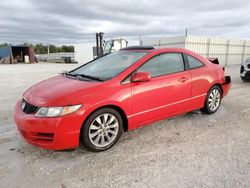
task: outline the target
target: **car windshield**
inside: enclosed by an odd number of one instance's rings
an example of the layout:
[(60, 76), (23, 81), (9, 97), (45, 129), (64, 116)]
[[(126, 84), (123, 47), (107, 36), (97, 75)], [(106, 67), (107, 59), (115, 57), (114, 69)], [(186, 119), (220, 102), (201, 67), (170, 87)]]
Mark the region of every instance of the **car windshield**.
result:
[(147, 52), (139, 52), (123, 50), (120, 50), (120, 51), (109, 54), (104, 56), (78, 68), (68, 73), (69, 75), (74, 76), (74, 75), (91, 78), (95, 78), (95, 80), (107, 80), (112, 78), (116, 76), (123, 71), (147, 54)]

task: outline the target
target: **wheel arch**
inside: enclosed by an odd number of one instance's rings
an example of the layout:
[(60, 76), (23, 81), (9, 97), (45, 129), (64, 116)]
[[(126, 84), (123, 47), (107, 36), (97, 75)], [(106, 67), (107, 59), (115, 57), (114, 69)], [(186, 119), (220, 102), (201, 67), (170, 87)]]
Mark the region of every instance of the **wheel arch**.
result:
[[(212, 84), (211, 85), (208, 89), (207, 92), (207, 96), (211, 88), (214, 88), (212, 87), (217, 86), (221, 89), (222, 95), (223, 97), (223, 89), (220, 83), (216, 82)], [(205, 97), (203, 104), (204, 102), (204, 105), (205, 107), (206, 99)]]
[(91, 111), (87, 116), (82, 123), (80, 133), (80, 137), (79, 137), (81, 141), (82, 132), (84, 124), (88, 118), (89, 117), (95, 112), (101, 109), (106, 108), (110, 108), (116, 110), (121, 116), (123, 122), (123, 126), (124, 132), (127, 132), (128, 130), (128, 119), (126, 114), (122, 108), (116, 105), (110, 104), (111, 105), (106, 105), (100, 106)]
[[(215, 112), (210, 112), (206, 109), (207, 107), (206, 108), (206, 103), (209, 92), (212, 88), (216, 86), (220, 88), (221, 92), (221, 100), (223, 96), (223, 89), (221, 84), (219, 83), (215, 83), (213, 84), (209, 87), (209, 88), (207, 92), (207, 95), (204, 101), (204, 105), (203, 108), (199, 109), (203, 112), (209, 114), (210, 114)], [(216, 109), (215, 113), (217, 111)]]
[(209, 88), (208, 92), (212, 87), (217, 86), (219, 87), (222, 93), (221, 93), (223, 97), (223, 92), (224, 92), (221, 84), (219, 83), (216, 83), (212, 84), (213, 85)]

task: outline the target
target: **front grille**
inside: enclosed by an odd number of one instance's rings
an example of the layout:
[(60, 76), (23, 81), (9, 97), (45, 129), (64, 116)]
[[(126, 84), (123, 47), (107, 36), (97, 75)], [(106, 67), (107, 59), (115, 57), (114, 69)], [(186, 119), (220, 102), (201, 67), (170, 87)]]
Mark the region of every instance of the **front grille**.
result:
[(45, 133), (29, 132), (25, 132), (27, 131), (20, 130), (21, 133), (24, 138), (28, 140), (37, 142), (46, 143), (53, 142), (54, 136), (54, 134), (52, 133)]
[(250, 79), (250, 71), (248, 71), (247, 73), (246, 71), (245, 78)]
[(35, 135), (34, 138), (38, 139), (43, 140), (53, 141), (54, 135), (53, 133), (37, 133), (36, 137)]
[(22, 111), (27, 114), (29, 114), (36, 113), (39, 108), (39, 107), (33, 105), (29, 103), (23, 99), (21, 105)]

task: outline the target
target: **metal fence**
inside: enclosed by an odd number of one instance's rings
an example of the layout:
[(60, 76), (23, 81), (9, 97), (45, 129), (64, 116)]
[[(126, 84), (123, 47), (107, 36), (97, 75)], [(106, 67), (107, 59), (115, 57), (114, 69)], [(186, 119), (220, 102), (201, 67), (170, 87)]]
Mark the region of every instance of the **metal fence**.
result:
[(184, 37), (174, 37), (155, 39), (145, 39), (141, 41), (141, 45), (160, 47), (171, 47), (184, 48), (195, 52), (205, 57), (215, 57), (219, 59), (221, 65), (241, 64), (247, 57), (250, 57), (250, 41), (248, 40), (227, 39), (215, 37), (206, 37), (190, 36)]
[(70, 57), (72, 61), (73, 60), (74, 61), (75, 60), (75, 56), (74, 52), (61, 52), (59, 53), (42, 54), (35, 54), (35, 55), (38, 59), (38, 61), (50, 61), (57, 60), (61, 60), (66, 57)]

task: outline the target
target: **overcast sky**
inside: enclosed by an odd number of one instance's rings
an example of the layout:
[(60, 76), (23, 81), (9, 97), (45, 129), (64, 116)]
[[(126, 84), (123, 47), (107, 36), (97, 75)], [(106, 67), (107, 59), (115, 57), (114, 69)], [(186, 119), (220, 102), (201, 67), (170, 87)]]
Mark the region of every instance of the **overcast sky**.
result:
[(6, 42), (17, 43), (26, 42), (35, 43), (70, 44), (95, 41), (94, 34), (101, 31), (105, 32), (106, 38), (111, 37), (126, 37), (132, 40), (137, 40), (139, 35), (145, 38), (156, 36), (157, 37), (167, 36), (184, 35), (186, 27), (190, 35), (219, 36), (238, 38), (250, 38), (250, 0), (210, 0), (206, 1), (198, 0), (103, 0), (21, 0), (0, 0), (0, 43)]

